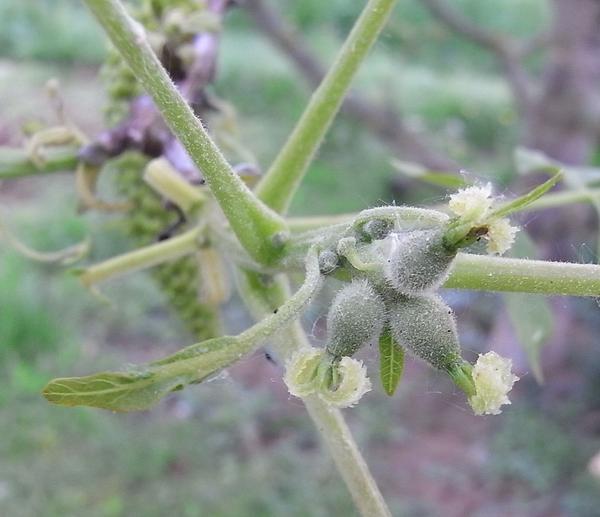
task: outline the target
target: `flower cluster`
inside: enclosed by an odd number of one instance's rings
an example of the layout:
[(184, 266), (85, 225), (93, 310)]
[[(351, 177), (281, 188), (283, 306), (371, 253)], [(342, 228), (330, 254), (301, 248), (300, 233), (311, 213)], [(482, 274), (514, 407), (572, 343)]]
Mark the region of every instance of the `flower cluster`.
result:
[[(399, 351), (390, 355), (404, 358), (404, 351), (449, 375), (456, 385), (463, 390), (476, 414), (498, 414), (502, 405), (510, 403), (507, 395), (518, 378), (511, 373), (511, 361), (493, 352), (480, 356), (474, 366), (462, 358), (455, 317), (452, 310), (436, 292), (448, 275), (458, 251), (482, 237), (486, 237), (488, 253), (502, 254), (512, 245), (517, 229), (504, 217), (512, 206), (498, 206), (497, 199), (493, 197), (491, 184), (463, 188), (449, 198), (449, 207), (455, 218), (439, 217), (429, 225), (417, 220), (423, 215), (416, 212), (412, 214), (418, 223), (411, 227), (389, 217), (390, 212), (372, 212), (372, 218), (363, 216), (329, 247), (322, 249), (318, 260), (322, 274), (333, 274), (337, 268), (346, 268), (344, 276), (351, 281), (337, 292), (327, 316), (327, 340), (324, 350), (304, 349), (293, 356), (288, 363), (285, 381), (292, 395), (303, 397), (313, 394), (337, 407), (351, 407), (371, 388), (363, 363), (351, 358), (365, 344), (380, 341), (381, 353), (395, 348)], [(382, 363), (382, 379), (387, 393), (393, 393), (403, 367), (395, 365), (384, 368)]]

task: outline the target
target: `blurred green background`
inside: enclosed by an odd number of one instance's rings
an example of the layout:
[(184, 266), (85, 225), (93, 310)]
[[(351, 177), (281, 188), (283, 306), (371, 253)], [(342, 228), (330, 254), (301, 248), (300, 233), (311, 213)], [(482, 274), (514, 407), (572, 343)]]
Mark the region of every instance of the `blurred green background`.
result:
[[(54, 267), (35, 265), (3, 246), (0, 255), (0, 514), (12, 517), (63, 516), (307, 516), (354, 515), (352, 503), (297, 400), (290, 400), (280, 380), (280, 369), (257, 354), (214, 381), (183, 391), (147, 414), (121, 415), (48, 406), (38, 392), (51, 377), (90, 372), (148, 360), (189, 344), (190, 338), (165, 308), (148, 275), (138, 274), (103, 289), (109, 304), (82, 290), (71, 274)], [(600, 447), (600, 356), (596, 346), (600, 323), (596, 301), (555, 299), (553, 308), (571, 313), (581, 326), (571, 333), (569, 360), (551, 364), (545, 385), (537, 385), (522, 358), (516, 360), (522, 377), (512, 404), (501, 417), (475, 418), (449, 382), (418, 364), (410, 364), (397, 396), (389, 400), (378, 387), (346, 415), (396, 516), (600, 516), (600, 482), (588, 473), (587, 464)], [(409, 123), (477, 177), (490, 177), (501, 186), (513, 180), (512, 150), (518, 138), (514, 102), (490, 55), (439, 26), (416, 0), (402, 1), (355, 84), (365, 95), (401, 108)], [(78, 0), (2, 0), (0, 8), (0, 144), (19, 144), (21, 125), (32, 119), (52, 120), (52, 111), (42, 88), (49, 77), (59, 77), (69, 116), (92, 135), (102, 127), (103, 92), (95, 76), (107, 48), (102, 34)], [(227, 17), (215, 91), (236, 106), (243, 141), (265, 167), (274, 156), (310, 96), (304, 80), (255, 28), (246, 13), (237, 8)], [(329, 136), (293, 205), (294, 214), (341, 213), (395, 201), (423, 203), (442, 201), (446, 191), (417, 185), (394, 192), (390, 187), (397, 175), (390, 163), (395, 156), (358, 122), (342, 114)], [(77, 214), (72, 177), (63, 174), (4, 183), (0, 189), (1, 215), (25, 242), (38, 249), (57, 249), (91, 235), (94, 242), (93, 260), (104, 259), (130, 246), (118, 224), (109, 218)], [(360, 10), (360, 3), (343, 0), (283, 0), (276, 4), (325, 60), (330, 60)], [(511, 332), (490, 337), (489, 330), (502, 305), (494, 294), (449, 293), (449, 300), (458, 311), (465, 349), (475, 354), (503, 341), (507, 356), (517, 352)], [(517, 36), (530, 35), (549, 21), (544, 0), (505, 0), (500, 7), (493, 1), (463, 0), (454, 3), (477, 22)], [(232, 331), (245, 327), (250, 320), (235, 299), (226, 308)], [(581, 259), (594, 259), (592, 235), (574, 251)], [(376, 383), (374, 354), (365, 354)], [(327, 309), (324, 302), (313, 309), (313, 318)]]

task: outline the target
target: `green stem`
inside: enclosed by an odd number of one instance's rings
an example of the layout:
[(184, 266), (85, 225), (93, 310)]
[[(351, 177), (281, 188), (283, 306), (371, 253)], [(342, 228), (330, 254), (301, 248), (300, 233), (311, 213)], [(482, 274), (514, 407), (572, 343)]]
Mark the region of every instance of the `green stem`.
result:
[(258, 200), (227, 162), (187, 103), (180, 94), (150, 46), (144, 28), (130, 17), (119, 0), (84, 0), (105, 30), (110, 39), (131, 68), (142, 85), (151, 96), (167, 123), (204, 175), (211, 190), (241, 243), (258, 262), (268, 264), (276, 263), (283, 251), (283, 240), (275, 237), (286, 229), (285, 223), (279, 216)]
[(313, 96), (297, 124), (267, 173), (256, 188), (257, 195), (269, 206), (278, 212), (283, 213), (288, 209), (290, 202), (325, 135), (340, 107), (359, 66), (376, 40), (397, 0), (369, 0), (330, 69)]
[(154, 266), (167, 261), (172, 260), (191, 253), (198, 249), (201, 228), (195, 228), (182, 234), (159, 243), (150, 245), (110, 259), (85, 269), (80, 275), (80, 279), (85, 286), (89, 287), (100, 282)]
[(0, 180), (7, 179), (11, 179), (34, 175), (40, 175), (57, 172), (69, 171), (73, 171), (77, 165), (78, 161), (77, 154), (78, 148), (62, 148), (48, 149), (44, 150), (44, 162), (42, 166), (38, 166), (32, 162), (30, 156), (25, 150), (5, 147), (0, 147)]
[(580, 264), (494, 257), (459, 253), (452, 268), (450, 276), (443, 287), (449, 288), (472, 289), (476, 290), (536, 293), (551, 295), (590, 296), (600, 296), (600, 266), (593, 264)]
[(306, 408), (326, 444), (335, 463), (351, 494), (355, 504), (363, 517), (391, 517), (391, 514), (375, 481), (362, 455), (340, 410), (334, 408), (313, 395), (303, 399)]
[[(391, 514), (373, 477), (339, 409), (334, 408), (315, 396), (309, 396), (303, 400), (309, 414), (325, 443), (358, 509), (363, 517), (390, 517)], [(240, 292), (255, 318), (259, 320), (280, 306), (290, 295), (289, 283), (282, 277), (266, 284), (257, 273), (242, 272), (240, 276)], [(288, 332), (277, 341), (277, 350), (285, 362), (296, 350), (309, 345), (306, 336), (297, 320), (290, 328)]]

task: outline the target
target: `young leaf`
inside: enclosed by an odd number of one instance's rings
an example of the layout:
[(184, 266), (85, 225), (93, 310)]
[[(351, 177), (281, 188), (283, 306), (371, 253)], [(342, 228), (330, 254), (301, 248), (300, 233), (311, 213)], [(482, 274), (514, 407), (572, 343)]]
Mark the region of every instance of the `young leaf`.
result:
[(562, 171), (557, 171), (550, 179), (536, 187), (527, 193), (499, 207), (490, 214), (489, 218), (498, 218), (507, 216), (524, 208), (532, 203), (543, 195), (559, 182), (562, 176)]
[(179, 377), (163, 378), (157, 373), (104, 372), (84, 377), (61, 378), (52, 380), (43, 390), (44, 397), (51, 403), (64, 406), (86, 406), (118, 411), (136, 411), (149, 409), (163, 397), (187, 383), (188, 379), (183, 376)]
[(401, 377), (404, 365), (404, 351), (402, 347), (395, 342), (388, 328), (382, 334), (379, 340), (380, 362), (380, 373), (383, 389), (390, 397), (394, 394)]
[(164, 359), (140, 366), (138, 372), (103, 372), (83, 377), (61, 378), (50, 381), (43, 391), (43, 395), (48, 401), (58, 405), (69, 406), (88, 406), (117, 411), (135, 411), (149, 409), (170, 392), (182, 388), (187, 384), (199, 382), (229, 365), (246, 352), (246, 344), (237, 338), (228, 336), (208, 340), (188, 347)]

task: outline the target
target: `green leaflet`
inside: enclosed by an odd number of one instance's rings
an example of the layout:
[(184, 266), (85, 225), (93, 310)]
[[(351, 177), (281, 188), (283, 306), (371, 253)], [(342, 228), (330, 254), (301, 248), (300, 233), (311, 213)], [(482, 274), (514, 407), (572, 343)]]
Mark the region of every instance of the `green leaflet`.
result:
[(188, 347), (166, 358), (140, 366), (137, 371), (125, 372), (104, 372), (82, 377), (61, 378), (50, 381), (43, 391), (43, 395), (49, 402), (64, 406), (87, 406), (123, 412), (149, 409), (169, 393), (182, 388), (188, 384), (198, 382), (216, 373), (236, 360), (246, 352), (247, 343), (235, 337), (227, 336), (208, 340)]
[(82, 377), (60, 378), (52, 380), (43, 390), (43, 395), (49, 402), (59, 405), (72, 407), (77, 406), (86, 406), (124, 412), (149, 409), (163, 397), (188, 382), (186, 378), (162, 378), (156, 373), (149, 373), (103, 372), (93, 375)]
[(504, 204), (495, 210), (490, 214), (489, 218), (498, 218), (507, 216), (524, 208), (529, 205), (542, 196), (555, 185), (556, 185), (563, 175), (562, 171), (558, 170), (551, 178), (536, 187), (527, 193), (509, 202)]
[(213, 338), (187, 347), (180, 350), (174, 354), (162, 359), (150, 363), (151, 366), (155, 367), (171, 365), (195, 359), (204, 356), (205, 360), (216, 355), (228, 356), (227, 352), (234, 349), (237, 350), (241, 344), (241, 339), (234, 336), (222, 336), (224, 337)]
[[(554, 330), (552, 312), (547, 300), (543, 295), (539, 295), (519, 293), (505, 293), (503, 296), (511, 322), (519, 342), (526, 352), (534, 376), (540, 384), (543, 380), (543, 374), (540, 362), (540, 351)], [(522, 258), (534, 258), (536, 254), (535, 246), (524, 230), (518, 234), (512, 255)]]
[(399, 382), (403, 371), (404, 363), (404, 351), (402, 347), (395, 342), (388, 328), (386, 329), (379, 338), (380, 364), (380, 373), (383, 389), (390, 397), (394, 394)]

